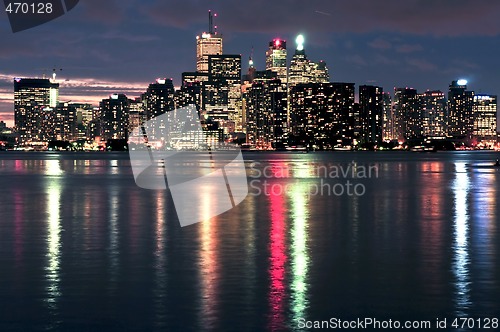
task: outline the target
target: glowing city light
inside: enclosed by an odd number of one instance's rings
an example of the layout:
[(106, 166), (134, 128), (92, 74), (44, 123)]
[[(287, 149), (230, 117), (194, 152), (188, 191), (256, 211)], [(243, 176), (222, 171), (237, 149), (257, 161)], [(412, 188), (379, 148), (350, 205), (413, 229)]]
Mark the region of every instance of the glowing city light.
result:
[(457, 84), (461, 86), (463, 86), (467, 85), (468, 81), (464, 79), (461, 79), (457, 81)]
[(302, 51), (304, 48), (305, 39), (303, 35), (301, 34), (297, 36), (296, 40), (297, 46), (297, 50)]

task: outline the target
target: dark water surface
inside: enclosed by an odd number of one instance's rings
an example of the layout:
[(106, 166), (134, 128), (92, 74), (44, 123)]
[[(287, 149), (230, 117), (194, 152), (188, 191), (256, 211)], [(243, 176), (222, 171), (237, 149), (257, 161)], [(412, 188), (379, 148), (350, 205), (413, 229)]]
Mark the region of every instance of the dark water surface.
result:
[[(404, 152), (384, 153), (339, 153), (298, 154), (245, 153), (251, 194), (236, 208), (208, 221), (184, 228), (180, 228), (169, 191), (148, 191), (135, 186), (127, 154), (84, 154), (0, 153), (0, 331), (243, 331), (300, 330), (300, 320), (356, 319), (368, 317), (397, 320), (423, 320), (500, 317), (500, 169), (480, 166), (498, 158), (493, 152), (479, 152), (420, 154)], [(208, 194), (205, 206), (192, 209), (209, 209), (216, 197)], [(357, 188), (357, 194), (348, 195), (346, 181)]]

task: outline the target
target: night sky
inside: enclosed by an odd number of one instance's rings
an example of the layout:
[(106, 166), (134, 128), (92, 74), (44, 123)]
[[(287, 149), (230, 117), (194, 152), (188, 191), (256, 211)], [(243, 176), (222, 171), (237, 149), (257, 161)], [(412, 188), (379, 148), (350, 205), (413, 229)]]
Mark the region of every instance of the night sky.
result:
[(224, 53), (243, 55), (243, 71), (247, 71), (247, 61), (253, 46), (255, 66), (259, 69), (265, 68), (265, 52), (268, 42), (277, 36), (287, 40), (290, 59), (293, 53), (295, 36), (301, 32), (306, 38), (305, 50), (310, 59), (327, 61), (332, 81), (337, 81), (379, 85), (392, 92), (394, 87), (413, 87), (419, 90), (436, 89), (446, 91), (451, 81), (460, 78), (469, 79), (469, 89), (482, 93), (500, 94), (499, 60), (500, 46), (500, 1), (484, 0), (349, 0), (298, 1), (292, 0), (221, 1), (111, 0), (81, 0), (77, 7), (62, 17), (39, 27), (13, 34), (2, 6), (0, 21), (0, 118), (12, 125), (13, 109), (13, 77), (41, 77), (45, 69), (49, 75), (56, 67), (61, 85), (60, 91), (61, 101), (94, 102), (116, 92), (124, 92), (131, 97), (137, 96), (157, 77), (172, 77), (176, 86), (180, 85), (181, 72), (195, 70), (195, 36), (208, 29), (208, 9), (218, 13), (216, 24), (224, 37)]

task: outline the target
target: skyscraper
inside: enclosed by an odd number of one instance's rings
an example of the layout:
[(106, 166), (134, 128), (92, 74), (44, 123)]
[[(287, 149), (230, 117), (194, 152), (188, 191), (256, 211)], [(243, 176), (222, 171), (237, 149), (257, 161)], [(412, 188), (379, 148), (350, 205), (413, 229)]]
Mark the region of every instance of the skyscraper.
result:
[(395, 129), (395, 135), (400, 142), (414, 138), (421, 137), (420, 115), (418, 101), (417, 90), (410, 88), (395, 88), (394, 103)]
[(470, 139), (472, 135), (473, 125), (473, 115), (474, 91), (467, 91), (467, 80), (458, 80), (451, 83), (449, 87), (448, 98), (448, 110), (449, 114), (448, 127), (448, 134), (456, 138), (465, 138)]
[(290, 138), (291, 144), (301, 144), (320, 149), (330, 149), (340, 145), (352, 145), (354, 137), (354, 99), (355, 88), (353, 83), (310, 83), (306, 84), (298, 84), (290, 89)]
[(324, 61), (318, 63), (308, 60), (304, 47), (305, 38), (300, 34), (296, 39), (297, 46), (291, 61), (289, 76), (289, 85), (291, 86), (302, 83), (324, 83), (329, 81), (329, 75), (328, 70)]
[(146, 93), (144, 95), (144, 106), (147, 120), (151, 119), (158, 116), (170, 111), (174, 110), (174, 95), (175, 91), (172, 79), (158, 78), (155, 82), (150, 84), (147, 89)]
[(272, 79), (266, 80), (260, 79), (253, 82), (251, 87), (247, 90), (245, 96), (246, 124), (247, 142), (256, 146), (261, 149), (279, 148), (284, 146), (286, 138), (287, 112), (287, 93), (282, 83), (279, 79)]
[(473, 128), (473, 139), (480, 144), (491, 147), (497, 143), (497, 96), (495, 95), (478, 94), (474, 96), (474, 105), (473, 110), (474, 114), (473, 119), (474, 119)]
[(395, 122), (394, 109), (392, 104), (392, 100), (391, 96), (389, 92), (385, 92), (383, 95), (383, 141), (391, 141), (397, 139), (394, 133), (395, 129)]
[(100, 119), (101, 139), (105, 140), (116, 139), (127, 139), (129, 132), (129, 113), (130, 101), (125, 94), (112, 94), (109, 98), (103, 99), (100, 103)]
[[(146, 120), (150, 120), (175, 109), (175, 99), (174, 101), (175, 91), (172, 79), (159, 78), (153, 83), (151, 83), (143, 96), (143, 108), (144, 106)], [(150, 140), (160, 140), (165, 137), (165, 125), (160, 125), (151, 130), (150, 135)], [(162, 123), (164, 118), (159, 118)]]
[(287, 81), (287, 56), (286, 41), (278, 38), (277, 38), (269, 43), (269, 47), (266, 53), (266, 69), (276, 72), (283, 85), (286, 85)]
[(359, 87), (360, 120), (361, 124), (361, 141), (365, 143), (370, 143), (377, 144), (382, 142), (383, 124), (383, 112), (384, 108), (383, 91), (383, 87), (363, 85)]
[(447, 109), (445, 94), (440, 91), (427, 91), (418, 96), (419, 101), (422, 131), (421, 129), (422, 136), (429, 137), (442, 137), (447, 135), (446, 127)]
[(209, 69), (209, 55), (219, 55), (223, 54), (223, 39), (221, 35), (217, 31), (217, 26), (214, 26), (213, 21), (214, 15), (216, 18), (217, 14), (213, 15), (211, 11), (209, 11), (209, 28), (208, 32), (204, 32), (200, 35), (196, 37), (197, 43), (197, 71), (201, 73), (207, 73)]
[(27, 144), (46, 141), (52, 138), (54, 111), (58, 104), (59, 84), (54, 83), (47, 79), (21, 78), (14, 79), (14, 97), (15, 119), (15, 130), (18, 132), (21, 144)]

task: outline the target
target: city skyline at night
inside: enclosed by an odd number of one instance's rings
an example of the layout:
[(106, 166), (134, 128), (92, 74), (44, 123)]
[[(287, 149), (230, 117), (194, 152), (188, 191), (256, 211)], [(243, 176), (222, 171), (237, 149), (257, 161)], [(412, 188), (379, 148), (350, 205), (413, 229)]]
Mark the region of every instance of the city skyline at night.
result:
[[(492, 14), (496, 5), (486, 1), (466, 2), (456, 5), (443, 3), (421, 6), (418, 1), (395, 5), (392, 0), (380, 5), (333, 2), (327, 4), (316, 2), (287, 6), (287, 15), (278, 15), (277, 4), (252, 2), (245, 14), (233, 4), (225, 2), (201, 7), (189, 1), (174, 6), (151, 1), (139, 4), (135, 1), (117, 2), (111, 1), (104, 5), (88, 0), (59, 20), (22, 33), (12, 34), (7, 27), (8, 20), (1, 20), (0, 31), (4, 45), (1, 56), (4, 66), (0, 67), (0, 118), (12, 125), (12, 78), (50, 75), (53, 67), (64, 68), (58, 75), (65, 90), (62, 99), (97, 104), (104, 96), (122, 92), (130, 96), (136, 96), (156, 77), (172, 77), (176, 86), (180, 86), (182, 71), (195, 71), (196, 51), (195, 37), (207, 29), (206, 12), (210, 8), (219, 14), (216, 24), (224, 37), (224, 54), (241, 54), (243, 61), (242, 71), (246, 73), (248, 57), (253, 53), (253, 62), (258, 71), (265, 68), (265, 53), (269, 40), (280, 38), (292, 45), (297, 35), (303, 34), (308, 57), (317, 61), (324, 60), (328, 65), (333, 81), (380, 86), (386, 91), (392, 91), (393, 87), (415, 87), (418, 91), (435, 90), (444, 91), (451, 80), (465, 78), (476, 92), (497, 95), (500, 90), (494, 69), (497, 64), (494, 54), (498, 46), (497, 37), (500, 27)], [(286, 63), (290, 63), (293, 52), (290, 46)], [(290, 21), (291, 16), (299, 19)]]

